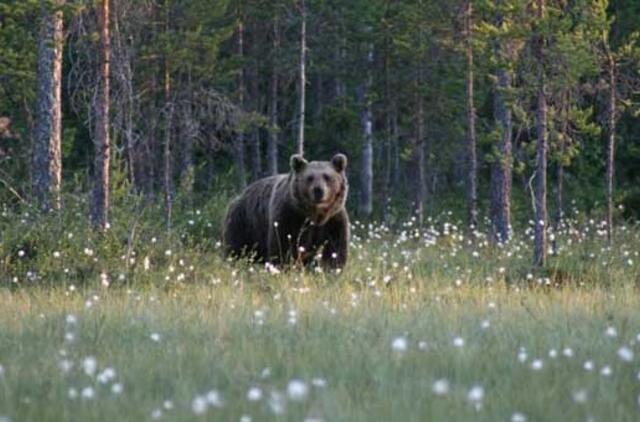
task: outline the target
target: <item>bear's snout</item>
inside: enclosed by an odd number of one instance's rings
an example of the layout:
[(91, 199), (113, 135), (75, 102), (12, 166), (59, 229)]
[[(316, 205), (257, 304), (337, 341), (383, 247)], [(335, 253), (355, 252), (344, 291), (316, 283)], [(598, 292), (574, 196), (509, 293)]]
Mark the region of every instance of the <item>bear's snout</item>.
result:
[(317, 186), (312, 189), (312, 197), (315, 202), (321, 202), (324, 200), (325, 194), (324, 190), (321, 186)]

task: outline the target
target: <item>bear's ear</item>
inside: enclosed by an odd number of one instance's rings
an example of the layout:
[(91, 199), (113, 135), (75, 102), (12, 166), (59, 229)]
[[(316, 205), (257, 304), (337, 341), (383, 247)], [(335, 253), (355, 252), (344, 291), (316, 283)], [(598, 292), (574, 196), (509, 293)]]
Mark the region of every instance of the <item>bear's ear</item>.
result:
[(334, 166), (335, 170), (339, 172), (343, 172), (346, 168), (347, 164), (347, 157), (343, 154), (340, 153), (335, 155), (334, 156), (331, 161), (332, 165)]
[(295, 154), (291, 156), (290, 161), (290, 165), (292, 170), (296, 173), (297, 173), (305, 169), (308, 163), (302, 156), (303, 155)]

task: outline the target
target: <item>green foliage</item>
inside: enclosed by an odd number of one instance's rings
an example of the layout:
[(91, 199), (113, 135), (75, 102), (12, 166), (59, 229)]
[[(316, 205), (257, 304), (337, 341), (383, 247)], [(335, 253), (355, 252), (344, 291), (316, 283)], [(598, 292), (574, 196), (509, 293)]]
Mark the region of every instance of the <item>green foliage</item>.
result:
[[(17, 420), (63, 419), (71, 415), (83, 420), (146, 420), (158, 408), (173, 420), (194, 420), (193, 400), (215, 388), (222, 396), (224, 405), (203, 415), (232, 421), (247, 413), (255, 419), (274, 417), (268, 404), (271, 391), (285, 392), (290, 380), (322, 378), (327, 386), (313, 387), (305, 401), (288, 400), (281, 418), (305, 419), (309, 414), (329, 419), (504, 419), (516, 412), (542, 419), (580, 419), (588, 406), (590, 415), (630, 421), (637, 413), (636, 374), (617, 352), (637, 335), (640, 274), (638, 264), (639, 227), (616, 226), (616, 246), (604, 248), (602, 226), (574, 208), (558, 236), (559, 252), (545, 272), (531, 273), (526, 227), (516, 227), (513, 242), (501, 247), (488, 246), (481, 231), (475, 239), (464, 233), (462, 221), (447, 213), (432, 216), (422, 231), (410, 220), (400, 220), (397, 228), (355, 222), (350, 262), (340, 275), (294, 269), (274, 274), (261, 267), (223, 261), (217, 243), (224, 199), (177, 215), (173, 233), (165, 233), (160, 210), (135, 198), (117, 198), (111, 228), (104, 234), (87, 229), (85, 203), (65, 199), (66, 211), (43, 216), (26, 209), (1, 211), (0, 219), (0, 355), (2, 359), (1, 415)], [(609, 364), (612, 376), (587, 373), (582, 366), (588, 360)], [(476, 384), (485, 388), (481, 409), (468, 402), (468, 390)], [(433, 393), (434, 381), (445, 378), (452, 387), (444, 397)], [(249, 388), (258, 386), (265, 393), (264, 402), (247, 402)], [(588, 390), (588, 403), (574, 403), (574, 392)], [(73, 388), (81, 395), (85, 387), (93, 387), (94, 397), (73, 397)], [(97, 372), (86, 371), (89, 356), (97, 359)], [(108, 367), (115, 371), (115, 378), (95, 377)], [(406, 340), (405, 352), (391, 345), (398, 338)], [(121, 383), (125, 393), (113, 394), (111, 385)], [(542, 369), (531, 368), (535, 359), (542, 359)], [(616, 337), (605, 333), (615, 327)]]
[[(255, 0), (241, 1), (165, 0), (153, 2), (115, 2), (112, 9), (112, 140), (120, 159), (117, 169), (127, 169), (128, 141), (132, 143), (137, 164), (136, 185), (127, 188), (161, 198), (164, 139), (171, 140), (171, 177), (178, 197), (191, 195), (211, 197), (226, 189), (235, 164), (232, 142), (242, 132), (246, 139), (259, 139), (263, 161), (267, 134), (274, 130), (279, 135), (279, 161), (281, 166), (294, 149), (297, 120), (300, 15), (297, 2)], [(417, 129), (417, 103), (423, 100), (430, 207), (444, 210), (452, 197), (463, 198), (466, 125), (466, 39), (461, 2), (441, 2), (429, 0), (369, 1), (308, 0), (307, 127), (307, 155), (324, 159), (339, 150), (349, 155), (352, 192), (358, 192), (362, 106), (354, 93), (371, 74), (373, 84), (367, 95), (372, 102), (374, 145), (374, 186), (383, 186), (388, 144), (399, 161), (392, 178), (403, 186), (392, 190), (398, 209), (410, 209), (414, 165), (412, 153)], [(498, 158), (495, 145), (499, 135), (493, 112), (497, 68), (509, 70), (513, 86), (501, 93), (512, 112), (516, 176), (529, 177), (532, 165), (537, 58), (531, 53), (534, 34), (545, 36), (544, 70), (548, 93), (551, 162), (565, 165), (569, 192), (592, 192), (591, 208), (597, 201), (603, 173), (601, 135), (605, 112), (604, 41), (608, 41), (619, 66), (619, 135), (621, 151), (632, 153), (637, 147), (638, 62), (638, 7), (618, 0), (546, 1), (545, 17), (537, 20), (530, 0), (482, 0), (473, 2), (471, 48), (473, 52), (480, 192), (487, 192), (489, 167)], [(34, 116), (37, 41), (40, 1), (5, 1), (0, 4), (0, 116), (9, 116), (20, 141), (11, 140), (11, 160), (2, 159), (3, 180), (22, 197), (29, 199), (30, 142)], [(66, 40), (63, 71), (63, 185), (68, 192), (86, 190), (92, 170), (93, 102), (97, 64), (97, 32), (94, 3), (72, 1), (64, 5)], [(635, 187), (637, 162), (623, 154), (617, 155), (617, 187), (622, 198)], [(271, 78), (274, 71), (278, 77), (278, 120), (274, 128), (268, 128), (271, 103)], [(244, 25), (244, 57), (238, 55), (237, 32), (239, 21)], [(239, 75), (245, 74), (244, 104), (239, 106)], [(18, 202), (13, 192), (0, 188), (0, 200)], [(382, 189), (374, 189), (376, 205), (387, 202)], [(187, 147), (193, 152), (193, 171), (186, 164)], [(392, 135), (390, 120), (397, 112), (398, 130)], [(274, 24), (278, 31), (279, 47), (274, 47)], [(372, 46), (374, 63), (369, 63), (366, 54)], [(514, 182), (516, 192), (525, 185)], [(122, 174), (121, 181), (135, 179)], [(496, 50), (498, 41), (506, 48)]]

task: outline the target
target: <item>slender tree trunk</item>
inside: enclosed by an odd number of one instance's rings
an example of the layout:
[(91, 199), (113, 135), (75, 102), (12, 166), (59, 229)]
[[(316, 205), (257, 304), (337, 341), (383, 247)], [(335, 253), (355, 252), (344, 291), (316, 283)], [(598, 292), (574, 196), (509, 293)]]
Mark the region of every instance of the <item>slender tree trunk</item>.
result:
[[(500, 66), (496, 72), (496, 83), (494, 97), (494, 118), (499, 128), (500, 137), (497, 149), (498, 156), (492, 165), (490, 185), (491, 197), (490, 212), (492, 240), (496, 242), (507, 242), (511, 236), (511, 214), (510, 210), (512, 177), (512, 121), (511, 108), (505, 97), (511, 86), (511, 76), (506, 66)], [(505, 47), (500, 41), (496, 41), (494, 50), (497, 57), (505, 58)], [(500, 28), (503, 24), (503, 16), (499, 12), (496, 17), (496, 26)], [(498, 7), (501, 2), (497, 0)]]
[(186, 198), (189, 206), (193, 205), (193, 192), (195, 180), (195, 169), (193, 151), (194, 140), (197, 136), (199, 130), (197, 121), (193, 116), (192, 105), (188, 105), (184, 119), (184, 139), (181, 174), (181, 180), (180, 184)]
[(124, 136), (125, 142), (125, 156), (127, 171), (127, 175), (133, 192), (140, 192), (144, 189), (139, 184), (139, 178), (137, 174), (137, 167), (135, 150), (134, 129), (134, 106), (135, 102), (133, 90), (133, 77), (131, 65), (131, 53), (126, 41), (123, 43), (123, 36), (120, 27), (120, 22), (123, 18), (120, 12), (121, 3), (117, 2), (113, 4), (113, 27), (112, 38), (113, 42), (112, 55), (112, 67), (115, 68), (115, 74), (123, 96), (121, 103), (122, 112), (120, 114), (121, 124), (120, 126)]
[[(33, 151), (33, 190), (37, 201), (43, 210), (59, 209), (61, 205), (60, 193), (61, 189), (61, 172), (62, 168), (61, 145), (62, 128), (61, 119), (62, 53), (64, 43), (63, 24), (63, 12), (58, 10), (52, 10), (45, 0), (41, 0), (41, 26), (38, 44), (37, 93), (35, 136)], [(56, 7), (63, 5), (63, 0), (56, 0), (52, 5)]]
[[(234, 138), (234, 148), (236, 175), (236, 179), (239, 190), (246, 188), (245, 159), (245, 139), (244, 128), (241, 128)], [(241, 109), (244, 110), (245, 84), (244, 65), (242, 63), (238, 78), (238, 102)], [(241, 61), (244, 59), (244, 27), (241, 19), (238, 24), (238, 55)]]
[[(250, 149), (251, 155), (251, 178), (253, 182), (261, 178), (263, 173), (262, 164), (262, 160), (260, 142), (260, 132), (258, 127), (253, 127), (251, 131)], [(255, 67), (249, 71), (250, 89), (250, 97), (254, 105), (254, 111), (258, 114), (262, 114), (262, 103), (258, 85), (258, 77), (257, 70)]]
[(102, 0), (99, 6), (98, 14), (100, 38), (99, 54), (100, 60), (98, 95), (96, 101), (96, 115), (94, 177), (94, 184), (91, 205), (91, 216), (93, 224), (99, 229), (105, 231), (108, 227), (109, 191), (110, 161), (109, 112), (110, 106), (109, 88), (110, 64), (109, 0)]
[(344, 34), (344, 24), (342, 21), (343, 17), (339, 17), (340, 21), (335, 31), (339, 32), (339, 40), (335, 43), (334, 63), (335, 73), (334, 86), (334, 94), (338, 104), (342, 107), (345, 107), (346, 103), (346, 97), (347, 93), (344, 78), (344, 74), (346, 54), (346, 40)]
[(181, 129), (182, 151), (181, 164), (179, 170), (179, 183), (181, 191), (186, 199), (186, 206), (192, 209), (193, 203), (193, 194), (195, 179), (194, 144), (199, 132), (199, 123), (194, 114), (194, 88), (192, 80), (192, 70), (189, 65), (186, 72), (186, 98), (188, 102), (178, 109), (182, 113), (179, 113), (179, 123), (176, 121), (176, 126)]
[(426, 190), (425, 167), (424, 132), (424, 103), (423, 96), (421, 91), (422, 87), (422, 76), (423, 70), (422, 60), (419, 59), (418, 79), (416, 85), (417, 116), (416, 121), (416, 137), (413, 149), (413, 160), (416, 167), (417, 174), (414, 209), (414, 212), (420, 226), (422, 226), (424, 218), (424, 205)]
[[(412, 154), (414, 164), (416, 168), (416, 182), (414, 202), (414, 213), (421, 227), (424, 219), (424, 204), (426, 192), (425, 157), (425, 148), (424, 101), (422, 92), (424, 79), (424, 56), (422, 52), (423, 47), (423, 31), (420, 27), (418, 30), (418, 47), (420, 51), (417, 56), (417, 68), (415, 84), (416, 105), (417, 107), (416, 114), (416, 138), (414, 142)], [(422, 5), (422, 0), (419, 4)]]
[(279, 70), (277, 64), (278, 62), (277, 57), (279, 57), (280, 35), (278, 15), (275, 15), (273, 25), (273, 41), (272, 64), (272, 72), (270, 84), (270, 104), (269, 108), (270, 126), (267, 150), (267, 171), (268, 175), (274, 175), (278, 174), (278, 146), (279, 138), (278, 115), (278, 89), (279, 81), (278, 74)]
[(555, 204), (556, 206), (554, 222), (554, 237), (552, 243), (552, 250), (555, 256), (558, 254), (558, 238), (564, 216), (564, 200), (563, 196), (564, 170), (563, 159), (566, 148), (566, 141), (568, 126), (568, 106), (568, 100), (566, 91), (562, 96), (561, 105), (561, 112), (562, 119), (561, 124), (559, 146), (559, 157), (556, 164), (556, 171)]
[(611, 244), (613, 240), (613, 209), (614, 211), (613, 201), (615, 170), (615, 141), (616, 119), (615, 111), (616, 105), (616, 68), (614, 59), (611, 53), (607, 50), (608, 58), (608, 70), (609, 88), (607, 121), (607, 136), (606, 159), (606, 232), (608, 244)]
[[(164, 56), (163, 67), (165, 114), (164, 142), (163, 155), (163, 180), (165, 207), (165, 217), (167, 230), (171, 230), (172, 224), (173, 198), (174, 194), (173, 179), (172, 139), (174, 104), (172, 97), (172, 91), (169, 56)], [(164, 7), (165, 16), (164, 29), (166, 35), (169, 35), (170, 11), (170, 5), (169, 0), (165, 0)]]
[(300, 38), (301, 36), (300, 52), (299, 75), (299, 114), (298, 118), (299, 124), (298, 128), (297, 149), (298, 154), (303, 155), (304, 149), (304, 137), (305, 115), (305, 106), (306, 76), (306, 21), (307, 15), (305, 3), (305, 0), (300, 0), (300, 7), (302, 19)]
[(164, 131), (163, 156), (163, 184), (165, 208), (165, 217), (167, 230), (171, 230), (172, 224), (173, 198), (173, 187), (172, 138), (174, 105), (172, 100), (171, 81), (170, 73), (169, 69), (168, 58), (164, 58), (164, 98), (165, 102), (164, 113), (165, 124)]
[(392, 149), (393, 161), (392, 180), (394, 186), (399, 186), (401, 181), (401, 171), (400, 148), (399, 135), (398, 112), (398, 107), (397, 102), (394, 102), (393, 107), (391, 125), (392, 123)]
[(392, 158), (392, 137), (393, 115), (395, 108), (395, 102), (391, 99), (390, 74), (390, 44), (389, 37), (385, 37), (385, 57), (384, 61), (385, 83), (385, 96), (386, 110), (384, 143), (383, 156), (383, 183), (382, 190), (383, 212), (383, 221), (389, 221), (389, 213), (391, 182)]
[[(155, 101), (154, 99), (149, 106), (149, 114), (150, 112), (148, 132), (145, 137), (144, 150), (142, 154), (144, 163), (144, 181), (143, 183), (146, 202), (154, 199), (156, 191), (156, 167), (157, 145), (157, 129), (158, 125), (156, 113), (157, 113)], [(155, 71), (152, 80), (152, 86), (151, 90), (154, 94), (156, 91), (156, 78)]]
[[(365, 83), (359, 89), (359, 101), (362, 106), (361, 117), (361, 122), (363, 133), (362, 156), (360, 180), (361, 178), (361, 187), (359, 209), (363, 216), (368, 217), (372, 214), (373, 208), (372, 201), (373, 179), (373, 147), (372, 140), (373, 136), (372, 129), (373, 123), (370, 93), (372, 82), (371, 70), (367, 72)], [(372, 68), (373, 64), (373, 46), (372, 43), (369, 47), (366, 60), (368, 69)]]
[[(546, 86), (544, 65), (545, 61), (545, 53), (544, 46), (545, 40), (543, 34), (537, 33), (534, 40), (536, 44), (538, 67), (538, 84), (536, 120), (536, 132), (537, 136), (536, 149), (536, 173), (535, 196), (535, 218), (534, 241), (534, 264), (539, 267), (546, 265), (547, 251), (547, 158), (548, 153), (547, 120)], [(538, 18), (542, 19), (544, 15), (544, 0), (537, 0), (537, 8)]]
[(476, 133), (475, 122), (476, 116), (474, 102), (474, 84), (473, 61), (472, 32), (472, 4), (471, 0), (467, 0), (465, 6), (465, 25), (467, 40), (466, 52), (467, 66), (466, 91), (467, 119), (467, 161), (468, 165), (467, 169), (468, 173), (467, 178), (467, 193), (468, 223), (471, 228), (477, 228), (477, 170)]

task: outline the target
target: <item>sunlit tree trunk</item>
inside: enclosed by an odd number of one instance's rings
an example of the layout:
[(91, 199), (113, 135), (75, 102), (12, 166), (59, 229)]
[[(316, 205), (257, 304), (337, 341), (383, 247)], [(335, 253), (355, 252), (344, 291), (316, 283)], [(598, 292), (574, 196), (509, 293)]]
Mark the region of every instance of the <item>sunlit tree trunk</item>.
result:
[[(367, 72), (365, 83), (359, 89), (359, 101), (362, 105), (361, 120), (363, 135), (361, 170), (360, 178), (361, 180), (361, 187), (359, 209), (363, 216), (367, 217), (371, 215), (373, 210), (372, 200), (373, 178), (373, 122), (370, 93), (372, 82), (371, 70)], [(367, 55), (367, 68), (372, 69), (373, 63), (373, 45), (370, 45)]]
[[(491, 167), (490, 190), (490, 206), (491, 235), (493, 242), (507, 242), (511, 236), (511, 211), (510, 207), (511, 197), (512, 175), (512, 117), (511, 108), (507, 101), (506, 97), (511, 86), (511, 76), (506, 66), (500, 65), (496, 72), (496, 83), (494, 91), (494, 118), (498, 126), (499, 138), (497, 149), (497, 156)], [(504, 41), (496, 41), (494, 49), (496, 57), (503, 59), (507, 56)], [(500, 28), (503, 24), (503, 16), (499, 11), (496, 16), (496, 26)], [(501, 3), (499, 0), (495, 3), (499, 7)]]
[(414, 204), (414, 213), (418, 221), (419, 226), (423, 224), (424, 216), (424, 204), (426, 192), (425, 161), (424, 136), (424, 99), (421, 91), (422, 85), (422, 80), (423, 66), (421, 60), (419, 64), (418, 77), (416, 84), (416, 100), (417, 104), (416, 119), (416, 128), (415, 137), (412, 154), (414, 163), (416, 168), (416, 173)]
[(607, 123), (607, 130), (606, 134), (607, 138), (606, 155), (606, 228), (607, 240), (610, 244), (613, 239), (613, 214), (614, 208), (613, 201), (615, 170), (615, 153), (616, 105), (616, 63), (611, 53), (607, 48), (608, 80)]
[[(535, 196), (535, 217), (534, 240), (534, 265), (541, 267), (546, 264), (547, 252), (547, 169), (548, 144), (547, 121), (546, 85), (544, 64), (545, 60), (545, 51), (544, 47), (545, 39), (543, 34), (538, 32), (535, 36), (538, 76), (537, 108), (536, 113), (536, 133), (537, 137), (536, 146), (536, 173)], [(537, 0), (537, 15), (538, 19), (542, 19), (544, 15), (544, 0)]]
[(560, 107), (561, 119), (561, 126), (560, 130), (558, 159), (556, 165), (555, 205), (556, 205), (553, 230), (554, 236), (552, 243), (552, 250), (554, 254), (558, 254), (558, 237), (564, 217), (564, 166), (563, 159), (566, 149), (566, 142), (568, 134), (568, 99), (568, 95), (565, 91), (562, 95)]
[(473, 60), (472, 35), (472, 2), (467, 0), (465, 6), (465, 13), (466, 51), (467, 70), (466, 83), (467, 133), (467, 202), (468, 222), (469, 226), (473, 228), (477, 227), (477, 168), (476, 133), (475, 122), (476, 118), (474, 102), (474, 83)]
[(109, 5), (109, 0), (102, 0), (99, 5), (98, 16), (100, 41), (98, 51), (100, 59), (98, 89), (98, 93), (95, 105), (96, 109), (95, 148), (94, 171), (94, 183), (91, 204), (91, 216), (93, 224), (100, 230), (106, 230), (108, 226), (110, 157), (109, 116), (110, 103), (109, 90), (110, 63)]
[[(61, 117), (62, 55), (64, 42), (63, 25), (63, 11), (52, 9), (46, 0), (41, 0), (41, 18), (38, 45), (37, 91), (36, 116), (33, 151), (33, 189), (36, 200), (44, 210), (59, 209), (61, 205), (60, 193), (61, 189), (61, 172), (62, 168), (61, 145), (62, 128)], [(59, 7), (63, 4), (63, 0), (55, 0), (51, 6)]]
[(306, 79), (306, 22), (307, 16), (305, 0), (300, 0), (300, 8), (302, 20), (300, 36), (300, 50), (299, 73), (299, 103), (298, 122), (297, 153), (303, 156), (304, 150), (305, 103)]

